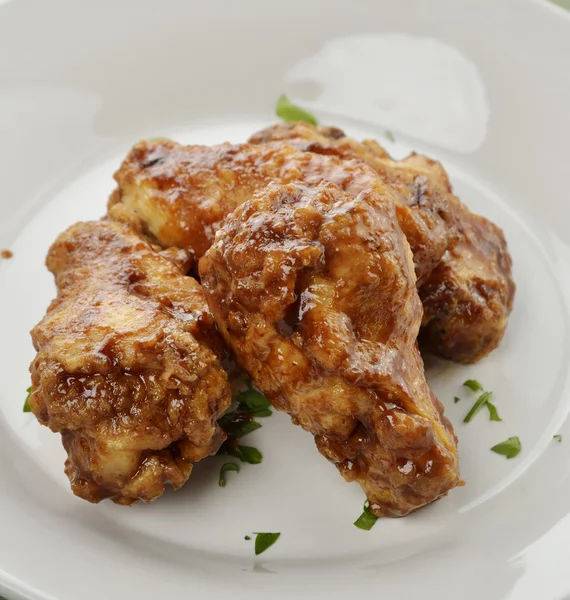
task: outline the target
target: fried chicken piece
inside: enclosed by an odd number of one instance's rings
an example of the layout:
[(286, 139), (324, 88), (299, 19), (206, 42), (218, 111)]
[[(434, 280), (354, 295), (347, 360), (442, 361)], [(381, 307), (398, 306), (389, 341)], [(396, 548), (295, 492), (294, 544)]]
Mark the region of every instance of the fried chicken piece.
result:
[(411, 209), (430, 214), (437, 213), (447, 228), (447, 237), (441, 234), (439, 239), (448, 239), (447, 251), (432, 264), (434, 271), (417, 280), (424, 309), (424, 315), (420, 340), (426, 349), (458, 362), (471, 363), (478, 361), (497, 347), (505, 332), (508, 316), (512, 310), (515, 288), (512, 276), (512, 263), (503, 232), (487, 219), (474, 214), (452, 194), (452, 187), (445, 171), (439, 162), (414, 153), (402, 161), (396, 161), (374, 140), (359, 142), (348, 137), (339, 128), (317, 127), (301, 122), (272, 126), (253, 135), (248, 142), (259, 144), (280, 141), (291, 144), (304, 151), (362, 160), (372, 167), (383, 180), (396, 187)]
[(31, 332), (37, 355), (31, 366), (33, 392), (28, 402), (40, 423), (61, 434), (68, 457), (65, 470), (75, 494), (94, 503), (110, 497), (116, 503), (129, 505), (138, 500), (150, 502), (162, 494), (168, 482), (176, 490), (188, 479), (194, 463), (217, 451), (225, 436), (215, 421), (231, 405), (230, 387), (219, 358), (223, 348), (199, 283), (184, 274), (189, 266), (188, 253), (178, 250), (158, 251), (125, 224), (105, 221), (76, 224), (60, 235), (49, 251), (46, 264), (55, 277), (59, 293), (42, 321)]
[(240, 365), (277, 409), (288, 411), (292, 419), (314, 435), (319, 451), (334, 463), (347, 481), (358, 481), (368, 497), (372, 511), (377, 515), (402, 516), (446, 494), (459, 483), (455, 436), (442, 407), (427, 384), (416, 340), (422, 315), (409, 245), (398, 224), (389, 186), (379, 185), (352, 198), (330, 182), (311, 187), (296, 183), (287, 185), (271, 184), (238, 209), (228, 219), (199, 265), (203, 286), (219, 328)]
[(419, 208), (407, 206), (405, 198), (394, 189), (387, 190), (374, 170), (361, 160), (347, 160), (342, 157), (299, 151), (286, 144), (258, 145), (180, 146), (172, 141), (142, 141), (135, 145), (115, 175), (119, 188), (110, 198), (109, 209), (111, 214), (126, 207), (138, 215), (147, 233), (165, 247), (174, 246), (192, 250), (198, 259), (209, 248), (217, 231), (231, 212), (270, 182), (285, 183), (300, 181), (313, 185), (323, 181), (333, 182), (352, 195), (381, 186), (382, 193), (387, 194), (395, 204), (398, 221), (412, 248), (417, 277), (424, 280), (440, 260), (449, 244), (449, 230), (437, 209), (426, 200), (418, 203)]
[[(477, 362), (497, 348), (505, 333), (509, 316), (512, 311), (516, 287), (512, 277), (512, 261), (503, 231), (489, 220), (473, 213), (460, 202), (457, 207), (456, 232), (457, 241), (444, 255), (442, 259), (419, 290), (424, 309), (424, 316), (419, 340), (423, 348), (454, 361), (467, 364)], [(451, 186), (441, 165), (417, 154), (407, 159), (416, 163), (427, 163), (426, 167), (442, 173), (440, 181), (446, 181), (451, 194)]]

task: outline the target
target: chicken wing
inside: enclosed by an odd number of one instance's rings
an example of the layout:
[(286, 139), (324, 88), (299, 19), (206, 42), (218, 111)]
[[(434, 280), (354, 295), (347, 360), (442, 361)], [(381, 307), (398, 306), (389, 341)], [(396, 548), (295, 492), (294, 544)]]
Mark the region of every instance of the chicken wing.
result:
[(403, 516), (447, 493), (459, 483), (455, 436), (449, 422), (444, 418), (442, 407), (427, 384), (416, 341), (422, 315), (409, 245), (398, 224), (390, 187), (379, 184), (353, 198), (329, 182), (312, 187), (299, 184), (271, 184), (231, 214), (200, 262), (201, 279), (218, 326), (237, 360), (277, 409), (288, 411), (292, 419), (314, 435), (319, 451), (334, 463), (347, 481), (358, 481), (369, 498), (371, 510), (377, 515)]
[(446, 358), (465, 363), (476, 362), (497, 347), (505, 332), (508, 316), (512, 310), (515, 288), (511, 271), (512, 263), (502, 231), (488, 220), (472, 213), (452, 193), (451, 184), (441, 164), (422, 155), (413, 154), (402, 161), (396, 161), (374, 140), (359, 142), (348, 137), (339, 128), (317, 127), (301, 122), (272, 126), (253, 135), (248, 142), (259, 144), (280, 141), (292, 144), (303, 151), (362, 160), (372, 167), (382, 179), (397, 189), (410, 209), (439, 215), (447, 227), (447, 236), (441, 234), (439, 239), (447, 239), (446, 252), (435, 258), (432, 272), (426, 269), (418, 281), (424, 312), (420, 341), (424, 347)]
[(149, 502), (162, 494), (167, 483), (178, 489), (188, 478), (195, 462), (217, 451), (225, 436), (215, 421), (231, 405), (230, 388), (219, 358), (223, 348), (200, 286), (193, 278), (184, 275), (190, 263), (185, 251), (160, 251), (141, 238), (129, 225), (108, 221), (77, 223), (59, 237), (49, 251), (46, 264), (55, 277), (59, 293), (42, 321), (31, 332), (37, 355), (31, 366), (33, 392), (28, 402), (39, 421), (61, 435), (68, 457), (65, 468), (75, 494), (94, 503), (108, 497), (121, 504), (130, 504), (138, 500)]
[(397, 217), (413, 251), (417, 277), (424, 280), (440, 260), (449, 244), (449, 229), (435, 206), (428, 199), (411, 208), (395, 188), (386, 189), (376, 172), (361, 160), (347, 160), (342, 157), (299, 151), (286, 144), (258, 145), (181, 146), (171, 141), (144, 141), (134, 146), (115, 176), (119, 189), (111, 196), (109, 209), (111, 214), (125, 206), (136, 213), (145, 226), (145, 231), (164, 247), (176, 246), (193, 250), (199, 259), (212, 244), (216, 232), (230, 213), (271, 181), (282, 183), (301, 181), (311, 185), (324, 181), (334, 182), (351, 195), (380, 186), (395, 204)]

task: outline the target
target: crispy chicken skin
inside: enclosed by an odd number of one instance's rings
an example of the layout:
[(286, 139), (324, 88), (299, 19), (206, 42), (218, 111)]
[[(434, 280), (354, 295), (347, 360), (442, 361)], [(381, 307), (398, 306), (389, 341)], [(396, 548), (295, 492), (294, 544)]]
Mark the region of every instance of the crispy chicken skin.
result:
[[(174, 246), (192, 250), (199, 259), (212, 244), (216, 232), (231, 212), (270, 182), (287, 183), (298, 181), (313, 185), (323, 181), (334, 182), (353, 197), (363, 191), (379, 187), (395, 203), (397, 218), (412, 248), (416, 273), (419, 279), (424, 280), (440, 260), (449, 245), (449, 230), (437, 207), (427, 200), (418, 201), (417, 206), (409, 206), (405, 197), (396, 188), (386, 189), (375, 170), (358, 157), (353, 160), (338, 156), (299, 151), (284, 143), (270, 145), (224, 144), (212, 147), (200, 146), (181, 146), (172, 141), (142, 141), (135, 145), (115, 175), (119, 188), (111, 197), (109, 204), (110, 214), (125, 207), (138, 215), (145, 226), (145, 231), (164, 247)], [(415, 194), (419, 194), (417, 182), (410, 182)]]
[(59, 236), (49, 251), (46, 264), (55, 277), (59, 293), (42, 321), (31, 332), (37, 355), (30, 368), (34, 390), (28, 402), (39, 421), (61, 435), (68, 455), (65, 468), (75, 494), (94, 503), (109, 497), (119, 504), (131, 504), (139, 500), (150, 502), (162, 494), (167, 483), (177, 490), (188, 478), (194, 463), (216, 451), (225, 437), (215, 421), (231, 405), (230, 388), (219, 358), (222, 347), (200, 285), (192, 278), (184, 275), (189, 265), (188, 254), (182, 251), (161, 252), (142, 239), (129, 225), (107, 221), (78, 223)]
[(410, 249), (397, 221), (390, 187), (379, 184), (353, 198), (329, 182), (310, 187), (298, 183), (286, 185), (271, 184), (237, 209), (228, 219), (199, 265), (203, 285), (218, 326), (239, 363), (277, 409), (288, 411), (294, 421), (313, 434), (320, 452), (335, 464), (346, 480), (359, 482), (367, 496), (376, 515), (403, 516), (447, 493), (459, 483), (455, 436), (449, 422), (443, 417), (442, 407), (427, 384), (416, 341), (422, 315)]
[(424, 309), (424, 318), (420, 339), (423, 347), (444, 357), (463, 363), (472, 363), (481, 359), (497, 347), (505, 332), (508, 316), (512, 310), (515, 288), (512, 276), (512, 264), (503, 232), (487, 219), (474, 214), (453, 195), (450, 182), (441, 164), (422, 155), (413, 154), (401, 161), (396, 161), (376, 142), (370, 139), (359, 142), (348, 137), (339, 128), (317, 127), (301, 122), (272, 126), (253, 135), (248, 142), (259, 144), (279, 141), (285, 142), (305, 151), (351, 159), (359, 158), (372, 167), (383, 179), (398, 190), (410, 208), (425, 213), (437, 213), (445, 224), (447, 235), (439, 235), (440, 240), (447, 239), (447, 248), (433, 264), (434, 271), (417, 280)]
[(515, 291), (515, 286), (512, 276), (512, 262), (502, 230), (483, 217), (473, 214), (462, 204), (459, 213), (461, 220), (458, 229), (459, 242), (446, 253), (420, 290), (420, 295), (424, 308), (423, 323), (419, 339), (423, 347), (446, 358), (463, 363), (473, 363), (485, 357), (498, 346), (505, 333), (509, 314), (512, 310)]

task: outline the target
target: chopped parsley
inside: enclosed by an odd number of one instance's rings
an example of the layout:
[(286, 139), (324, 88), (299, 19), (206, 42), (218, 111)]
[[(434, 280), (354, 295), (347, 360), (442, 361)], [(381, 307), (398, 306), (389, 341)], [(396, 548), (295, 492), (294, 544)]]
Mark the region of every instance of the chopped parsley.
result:
[(468, 388), (475, 392), (484, 390), (483, 386), (476, 380), (472, 379), (467, 379), (463, 384), (463, 386)]
[[(218, 423), (228, 437), (218, 450), (217, 455), (228, 455), (248, 464), (260, 464), (263, 459), (262, 453), (255, 447), (238, 445), (238, 439), (251, 433), (260, 428), (261, 424), (256, 421), (255, 417), (265, 417), (271, 415), (270, 404), (262, 393), (252, 388), (250, 383), (249, 389), (237, 394), (237, 408), (227, 413), (219, 419)], [(224, 487), (226, 483), (226, 472), (231, 471), (239, 472), (239, 467), (236, 463), (228, 462), (221, 467), (219, 479), (219, 486)]]
[(252, 388), (240, 393), (237, 398), (238, 403), (238, 407), (237, 411), (241, 413), (249, 413), (255, 417), (262, 417), (271, 416), (270, 404), (264, 395), (258, 391)]
[[(499, 415), (496, 407), (490, 400), (493, 392), (485, 392), (483, 387), (479, 381), (472, 379), (468, 379), (463, 384), (463, 386), (468, 388), (473, 391), (479, 391), (483, 392), (479, 397), (464, 419), (464, 423), (469, 423), (480, 410), (485, 406), (486, 406), (489, 412), (489, 420), (498, 422), (502, 421)], [(460, 399), (455, 396), (455, 402), (457, 403)]]
[(244, 436), (252, 432), (261, 427), (261, 424), (255, 421), (255, 417), (264, 417), (271, 416), (270, 404), (262, 393), (250, 387), (249, 389), (242, 392), (237, 396), (237, 401), (238, 405), (236, 409), (226, 414), (217, 421), (220, 426), (229, 437), (236, 439)]
[(279, 533), (257, 533), (255, 540), (255, 555), (259, 555), (265, 551), (275, 543), (281, 534)]
[(488, 400), (487, 399), (486, 405), (489, 411), (490, 420), (498, 422), (502, 421), (498, 413), (496, 406)]
[[(268, 417), (272, 415), (272, 411), (268, 408), (264, 408), (262, 409), (258, 409), (254, 411), (253, 411), (249, 413), (254, 417)], [(242, 408), (237, 408), (238, 412), (248, 412), (250, 411), (244, 411), (244, 409)]]
[(374, 525), (379, 518), (371, 512), (369, 508), (369, 504), (368, 500), (364, 503), (363, 512), (360, 516), (354, 523), (355, 526), (363, 530), (370, 530)]
[(238, 464), (230, 462), (223, 464), (220, 470), (219, 481), (219, 487), (225, 487), (226, 483), (225, 474), (229, 471), (234, 471), (239, 472), (240, 468)]
[(285, 95), (281, 95), (278, 100), (276, 108), (276, 114), (287, 123), (298, 121), (303, 121), (313, 125), (318, 125), (317, 121), (313, 115), (299, 107), (291, 103)]
[(553, 439), (560, 443), (562, 442), (562, 436), (561, 434), (557, 434), (553, 436)]
[(385, 135), (388, 140), (392, 142), (395, 142), (395, 138), (393, 134), (390, 130), (385, 130)]
[(233, 412), (219, 419), (218, 423), (227, 435), (235, 439), (240, 438), (251, 433), (257, 429), (261, 428), (261, 424), (252, 419), (251, 414), (241, 414)]
[(26, 413), (32, 412), (32, 410), (29, 403), (29, 399), (32, 393), (32, 386), (26, 389), (27, 395), (23, 408), (23, 412)]
[[(469, 423), (474, 417), (487, 403), (492, 396), (492, 392), (485, 392), (481, 394), (473, 406), (464, 419), (464, 423)], [(491, 415), (491, 420), (494, 420), (492, 416)]]
[(491, 448), (492, 451), (498, 454), (506, 456), (507, 460), (516, 457), (520, 453), (521, 449), (521, 443), (518, 437), (514, 436), (515, 437), (509, 437), (507, 440), (496, 445)]
[(462, 399), (456, 396), (454, 398), (454, 403), (457, 403)]
[(245, 537), (244, 535), (244, 539), (247, 541), (250, 541), (251, 539), (251, 537), (247, 535)]
[(243, 462), (251, 464), (260, 464), (263, 458), (262, 453), (257, 449), (253, 447), (237, 445), (230, 440), (223, 443), (218, 452), (218, 454), (226, 454), (237, 458)]

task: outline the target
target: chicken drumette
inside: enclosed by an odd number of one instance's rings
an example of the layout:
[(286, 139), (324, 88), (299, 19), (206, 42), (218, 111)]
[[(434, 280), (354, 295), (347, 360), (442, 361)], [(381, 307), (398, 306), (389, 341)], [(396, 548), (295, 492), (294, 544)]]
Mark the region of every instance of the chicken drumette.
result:
[(424, 313), (420, 338), (426, 348), (452, 360), (465, 363), (476, 362), (497, 347), (505, 332), (508, 316), (512, 309), (515, 287), (512, 277), (510, 257), (503, 232), (487, 219), (474, 214), (453, 195), (450, 182), (441, 164), (422, 155), (413, 154), (401, 161), (396, 161), (374, 140), (356, 141), (346, 136), (342, 130), (330, 127), (317, 127), (301, 122), (284, 125), (275, 125), (253, 135), (249, 141), (256, 144), (282, 142), (293, 145), (303, 151), (336, 156), (346, 159), (360, 159), (372, 167), (382, 179), (397, 189), (410, 209), (439, 214), (448, 231), (446, 253), (432, 263), (432, 270), (426, 269), (418, 282)]
[(167, 483), (178, 489), (188, 478), (195, 462), (215, 452), (225, 437), (215, 421), (230, 405), (230, 388), (219, 358), (222, 347), (200, 285), (185, 274), (192, 259), (183, 251), (161, 251), (142, 239), (128, 224), (104, 221), (75, 224), (58, 238), (48, 253), (47, 266), (55, 276), (58, 292), (45, 317), (31, 332), (38, 353), (31, 366), (33, 392), (28, 402), (39, 421), (61, 435), (68, 456), (65, 468), (75, 494), (95, 503), (107, 497), (123, 505), (140, 500), (148, 502), (162, 494)]
[(200, 260), (200, 273), (208, 301), (224, 337), (238, 361), (276, 408), (287, 411), (296, 422), (313, 434), (320, 452), (335, 464), (347, 481), (358, 481), (366, 493), (373, 513), (389, 516), (402, 516), (447, 493), (459, 483), (455, 436), (427, 382), (416, 340), (422, 316), (409, 244), (399, 227), (390, 189), (379, 185), (354, 197), (343, 193), (335, 184), (325, 183), (315, 186), (270, 184), (228, 217), (208, 253)]

